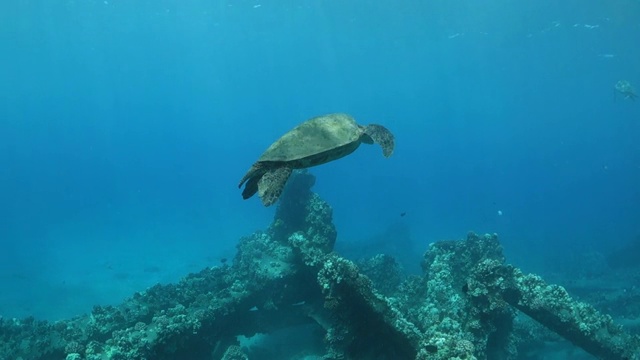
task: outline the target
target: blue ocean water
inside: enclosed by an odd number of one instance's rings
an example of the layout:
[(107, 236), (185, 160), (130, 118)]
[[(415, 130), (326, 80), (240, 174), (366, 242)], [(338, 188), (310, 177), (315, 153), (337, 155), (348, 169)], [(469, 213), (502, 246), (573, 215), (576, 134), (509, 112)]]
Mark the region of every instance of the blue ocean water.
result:
[(640, 235), (640, 103), (614, 96), (615, 82), (626, 79), (640, 89), (640, 2), (631, 0), (601, 1), (401, 1), (168, 1), (79, 0), (52, 2), (4, 1), (0, 10), (0, 316), (60, 319), (89, 311), (94, 304), (113, 304), (158, 282), (169, 282), (233, 256), (238, 238), (269, 225), (275, 208), (264, 208), (256, 198), (243, 201), (236, 183), (265, 148), (282, 134), (307, 118), (330, 112), (349, 112), (361, 123), (382, 123), (395, 133), (397, 146), (394, 156), (384, 160), (378, 147), (362, 147), (349, 157), (312, 169), (317, 178), (315, 190), (333, 206), (339, 246), (362, 242), (394, 229), (408, 229), (415, 264), (431, 241), (464, 237), (468, 231), (499, 233), (510, 263), (542, 274), (553, 264), (585, 251), (608, 252)]

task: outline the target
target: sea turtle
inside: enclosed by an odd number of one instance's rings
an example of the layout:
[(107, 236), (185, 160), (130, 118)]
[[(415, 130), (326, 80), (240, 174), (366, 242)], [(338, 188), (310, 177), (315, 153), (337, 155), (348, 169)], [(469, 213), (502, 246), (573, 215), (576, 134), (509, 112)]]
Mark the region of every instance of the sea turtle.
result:
[[(628, 99), (635, 100), (638, 96), (635, 92), (632, 86), (628, 81), (625, 80), (621, 80), (617, 82), (615, 86), (615, 90), (624, 96), (624, 99)], [(615, 93), (614, 91), (614, 95), (615, 97)]]
[(357, 124), (351, 116), (341, 113), (334, 113), (313, 118), (301, 123), (272, 144), (251, 167), (241, 180), (239, 184), (239, 189), (247, 182), (242, 194), (244, 199), (251, 198), (257, 191), (264, 206), (270, 206), (277, 201), (289, 177), (294, 169), (306, 168), (323, 164), (343, 157), (355, 151), (362, 142), (369, 144), (378, 143), (382, 148), (384, 157), (392, 156), (395, 143), (393, 134), (383, 126), (374, 124), (364, 126)]

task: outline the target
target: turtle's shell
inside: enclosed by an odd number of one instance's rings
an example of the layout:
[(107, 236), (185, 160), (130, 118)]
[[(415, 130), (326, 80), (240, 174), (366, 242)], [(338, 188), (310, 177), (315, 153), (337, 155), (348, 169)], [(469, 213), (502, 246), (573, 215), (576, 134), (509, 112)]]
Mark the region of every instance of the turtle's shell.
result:
[(302, 123), (287, 133), (271, 145), (263, 154), (258, 161), (275, 161), (286, 162), (300, 160), (307, 160), (313, 162), (314, 157), (319, 154), (328, 152), (330, 154), (332, 150), (336, 150), (336, 157), (340, 157), (341, 150), (347, 145), (359, 142), (362, 132), (361, 128), (352, 117), (346, 114), (338, 113), (320, 116), (310, 119)]

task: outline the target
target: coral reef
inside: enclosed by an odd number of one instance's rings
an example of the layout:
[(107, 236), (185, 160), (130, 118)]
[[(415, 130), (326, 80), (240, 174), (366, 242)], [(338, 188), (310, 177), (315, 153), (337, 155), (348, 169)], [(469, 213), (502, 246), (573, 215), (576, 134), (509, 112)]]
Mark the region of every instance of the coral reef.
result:
[[(270, 227), (240, 239), (232, 264), (209, 268), (187, 276), (177, 284), (159, 285), (135, 294), (118, 306), (95, 306), (91, 314), (53, 323), (32, 319), (0, 319), (0, 359), (45, 360), (113, 360), (214, 359), (237, 360), (254, 358), (239, 340), (240, 335), (249, 338), (257, 334), (269, 334), (301, 326), (312, 327), (325, 346), (321, 353), (300, 355), (295, 358), (350, 359), (368, 359), (467, 360), (480, 359), (517, 360), (520, 352), (542, 344), (542, 340), (563, 337), (600, 359), (639, 360), (640, 338), (626, 333), (607, 316), (600, 313), (592, 306), (576, 301), (560, 286), (548, 284), (537, 275), (528, 275), (506, 263), (497, 235), (468, 234), (465, 240), (438, 241), (430, 245), (422, 261), (423, 274), (405, 277), (395, 258), (380, 254), (357, 264), (333, 252), (337, 234), (333, 224), (331, 207), (310, 189), (316, 179), (307, 172), (297, 172), (289, 181)], [(528, 315), (532, 320), (522, 321), (520, 313)], [(534, 326), (534, 321), (547, 327)]]
[(386, 254), (379, 254), (367, 259), (358, 261), (357, 265), (361, 272), (369, 278), (374, 284), (377, 291), (386, 296), (390, 296), (397, 291), (404, 278), (404, 272), (402, 267), (395, 258)]

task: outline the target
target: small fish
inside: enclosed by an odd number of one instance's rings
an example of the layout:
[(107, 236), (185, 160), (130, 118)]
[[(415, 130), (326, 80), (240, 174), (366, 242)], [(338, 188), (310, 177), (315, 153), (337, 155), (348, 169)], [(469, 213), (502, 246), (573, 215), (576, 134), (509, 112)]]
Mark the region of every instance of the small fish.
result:
[(406, 214), (406, 212), (401, 212), (400, 215), (402, 217), (404, 217)]
[(226, 263), (228, 259), (223, 257), (223, 258), (220, 259), (220, 261), (223, 265), (224, 264)]

